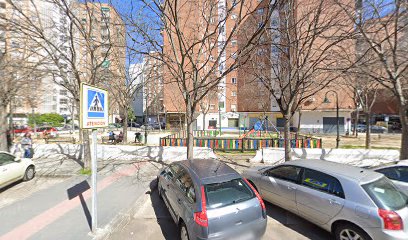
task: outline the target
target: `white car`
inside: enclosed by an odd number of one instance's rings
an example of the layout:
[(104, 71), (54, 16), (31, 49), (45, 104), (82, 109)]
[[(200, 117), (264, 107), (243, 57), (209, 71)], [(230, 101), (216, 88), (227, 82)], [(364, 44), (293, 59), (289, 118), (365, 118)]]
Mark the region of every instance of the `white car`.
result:
[(20, 180), (28, 181), (34, 178), (35, 174), (35, 165), (31, 159), (23, 158), (19, 158), (9, 153), (0, 151), (0, 189), (8, 185)]
[(383, 174), (392, 181), (393, 181), (396, 186), (400, 188), (401, 191), (408, 195), (408, 160), (402, 160), (394, 164), (379, 167), (374, 169), (374, 171), (379, 172)]

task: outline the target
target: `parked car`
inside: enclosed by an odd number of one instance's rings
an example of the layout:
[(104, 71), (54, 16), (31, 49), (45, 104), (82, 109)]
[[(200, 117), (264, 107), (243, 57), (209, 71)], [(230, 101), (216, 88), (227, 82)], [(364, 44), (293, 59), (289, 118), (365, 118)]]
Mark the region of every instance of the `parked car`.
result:
[(21, 126), (15, 126), (13, 130), (14, 133), (17, 134), (24, 134), (31, 131), (33, 130), (29, 127)]
[(188, 160), (172, 163), (161, 171), (158, 177), (158, 191), (167, 206), (172, 217), (175, 222), (179, 227), (181, 239), (234, 239), (238, 236), (242, 239), (258, 239), (265, 233), (267, 221), (265, 206), (261, 198), (254, 188), (234, 170), (227, 165), (217, 160)]
[[(379, 126), (375, 125), (371, 125), (370, 127), (371, 131), (371, 133), (386, 133), (388, 131), (386, 127)], [(364, 124), (358, 124), (356, 130), (357, 128), (357, 132), (365, 133), (367, 129), (367, 126)], [(354, 127), (353, 128), (354, 130)]]
[(57, 137), (58, 133), (58, 130), (56, 128), (48, 126), (44, 126), (42, 127), (38, 127), (36, 128), (36, 132), (42, 133), (43, 135), (47, 135), (53, 137)]
[(374, 133), (384, 133), (388, 132), (388, 129), (386, 127), (374, 125), (372, 126), (371, 127), (371, 132)]
[(156, 129), (150, 124), (143, 124), (140, 128), (143, 130), (151, 130)]
[(139, 124), (135, 122), (128, 122), (128, 127), (131, 127), (140, 128), (140, 124)]
[(395, 164), (384, 166), (379, 167), (374, 169), (374, 171), (378, 172), (383, 174), (393, 182), (396, 186), (400, 188), (401, 191), (408, 195), (408, 160), (403, 160)]
[(408, 197), (396, 188), (393, 183), (382, 174), (369, 170), (342, 164), (319, 160), (297, 160), (271, 167), (253, 168), (242, 173), (255, 187), (266, 201), (273, 203), (310, 221), (333, 234), (337, 240), (349, 240), (353, 239), (366, 240), (397, 240), (408, 239)]
[(34, 178), (35, 174), (35, 165), (31, 159), (23, 158), (19, 158), (13, 155), (6, 152), (0, 152), (0, 189), (22, 179), (25, 181), (28, 181)]

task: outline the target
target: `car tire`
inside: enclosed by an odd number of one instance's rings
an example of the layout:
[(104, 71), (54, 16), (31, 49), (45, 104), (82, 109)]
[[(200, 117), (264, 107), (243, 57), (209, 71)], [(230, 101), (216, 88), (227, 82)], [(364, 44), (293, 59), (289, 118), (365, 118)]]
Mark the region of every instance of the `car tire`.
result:
[[(354, 240), (352, 239), (359, 240), (372, 240), (372, 238), (364, 231), (360, 228), (352, 224), (342, 224), (335, 228), (335, 239), (338, 240), (347, 240), (345, 239)], [(358, 235), (359, 237), (356, 236)]]
[(23, 179), (23, 181), (29, 181), (33, 179), (35, 175), (35, 170), (34, 166), (30, 166), (26, 169)]
[(189, 238), (187, 228), (184, 222), (181, 222), (180, 225), (180, 239), (183, 240), (189, 240)]

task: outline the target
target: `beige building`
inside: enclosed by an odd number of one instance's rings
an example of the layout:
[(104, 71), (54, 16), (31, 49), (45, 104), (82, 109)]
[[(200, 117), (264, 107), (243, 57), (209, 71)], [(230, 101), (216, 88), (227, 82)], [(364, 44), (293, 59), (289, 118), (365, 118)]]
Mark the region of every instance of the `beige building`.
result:
[[(22, 118), (27, 118), (29, 113), (56, 113), (67, 116), (67, 118), (76, 117), (77, 113), (74, 104), (79, 94), (75, 97), (70, 93), (79, 91), (79, 82), (85, 82), (106, 88), (110, 88), (113, 84), (124, 85), (125, 51), (125, 28), (122, 20), (114, 8), (107, 4), (80, 4), (68, 1), (68, 5), (64, 5), (57, 1), (37, 0), (33, 1), (25, 0), (11, 2), (0, 0), (0, 24), (0, 41), (0, 49), (3, 48), (9, 63), (18, 63), (23, 66), (12, 65), (9, 69), (13, 81), (25, 81), (24, 87), (11, 104), (12, 111)], [(119, 110), (114, 98), (110, 97), (112, 122), (119, 114)], [(38, 36), (38, 28), (45, 34), (42, 39)], [(72, 23), (67, 13), (76, 15)], [(27, 29), (33, 29), (32, 33), (26, 30), (14, 26), (23, 26)]]

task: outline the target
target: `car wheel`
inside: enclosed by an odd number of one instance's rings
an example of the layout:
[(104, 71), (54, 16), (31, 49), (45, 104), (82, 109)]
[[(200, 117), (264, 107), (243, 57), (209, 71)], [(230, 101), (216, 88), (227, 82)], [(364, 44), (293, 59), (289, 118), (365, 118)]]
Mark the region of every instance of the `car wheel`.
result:
[(23, 180), (26, 181), (32, 180), (33, 179), (35, 174), (35, 170), (34, 166), (30, 166), (26, 169), (25, 174)]
[(185, 224), (183, 223), (185, 222), (181, 222), (180, 227), (180, 239), (183, 240), (189, 240), (189, 238), (187, 228)]
[(339, 226), (338, 226), (335, 231), (335, 236), (336, 240), (372, 240), (368, 235), (368, 234), (361, 229), (353, 225), (349, 224), (344, 224)]

